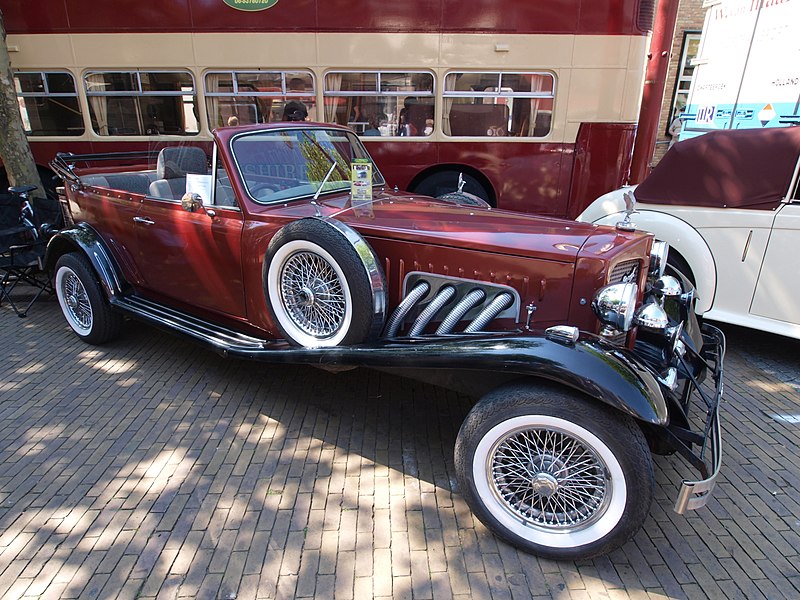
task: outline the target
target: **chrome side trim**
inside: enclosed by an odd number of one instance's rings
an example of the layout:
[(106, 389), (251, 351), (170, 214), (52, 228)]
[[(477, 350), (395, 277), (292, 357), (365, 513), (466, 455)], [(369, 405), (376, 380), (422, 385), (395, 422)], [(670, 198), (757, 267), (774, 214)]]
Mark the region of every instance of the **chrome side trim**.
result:
[[(431, 287), (430, 299), (425, 299), (419, 307), (420, 311), (424, 309), (424, 303), (432, 300), (441, 288), (448, 285), (455, 287), (457, 293), (456, 298), (460, 299), (476, 288), (482, 289), (485, 293), (487, 298), (493, 298), (500, 293), (509, 293), (512, 297), (513, 303), (505, 308), (496, 318), (508, 318), (518, 322), (522, 309), (522, 304), (519, 294), (516, 289), (508, 285), (486, 281), (449, 276), (419, 271), (411, 271), (404, 277), (403, 296), (407, 295), (420, 279), (427, 281)], [(463, 317), (468, 320), (474, 319), (480, 311), (477, 307), (476, 309), (468, 312)]]
[(484, 290), (480, 288), (476, 288), (471, 291), (459, 301), (453, 309), (449, 312), (436, 331), (436, 335), (450, 334), (461, 319), (471, 310), (476, 306), (484, 301), (486, 297)]

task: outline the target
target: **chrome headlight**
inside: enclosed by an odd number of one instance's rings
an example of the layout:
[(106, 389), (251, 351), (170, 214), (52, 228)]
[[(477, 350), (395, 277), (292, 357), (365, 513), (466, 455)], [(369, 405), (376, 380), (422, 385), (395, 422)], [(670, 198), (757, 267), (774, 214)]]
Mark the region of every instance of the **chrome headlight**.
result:
[(634, 320), (637, 326), (655, 330), (665, 330), (669, 323), (668, 315), (659, 303), (650, 302), (641, 306), (636, 310)]
[(632, 325), (635, 309), (635, 305), (639, 287), (634, 283), (618, 283), (609, 285), (599, 289), (592, 302), (592, 308), (599, 320), (604, 324), (622, 331), (628, 331)]
[(659, 278), (653, 285), (653, 290), (655, 291), (664, 297), (677, 297), (683, 294), (682, 286), (679, 280), (672, 276), (666, 275)]
[(667, 263), (667, 259), (669, 250), (669, 246), (667, 242), (659, 241), (654, 241), (650, 254), (649, 273), (649, 278), (652, 280), (656, 280), (662, 277), (664, 274)]

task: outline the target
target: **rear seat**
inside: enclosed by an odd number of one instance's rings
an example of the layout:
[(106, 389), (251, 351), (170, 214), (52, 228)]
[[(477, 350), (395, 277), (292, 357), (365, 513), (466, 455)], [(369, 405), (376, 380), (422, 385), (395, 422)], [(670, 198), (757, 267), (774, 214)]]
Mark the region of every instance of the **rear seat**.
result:
[(150, 183), (155, 179), (155, 172), (132, 172), (128, 173), (112, 173), (100, 175), (91, 175), (82, 177), (81, 180), (84, 184), (97, 187), (107, 188), (145, 195), (149, 192)]

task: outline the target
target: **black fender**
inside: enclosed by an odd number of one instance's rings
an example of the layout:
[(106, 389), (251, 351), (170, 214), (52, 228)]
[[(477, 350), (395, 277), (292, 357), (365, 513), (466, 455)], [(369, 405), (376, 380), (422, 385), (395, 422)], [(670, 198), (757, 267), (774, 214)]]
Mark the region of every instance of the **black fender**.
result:
[(399, 369), (408, 377), (413, 370), (442, 373), (452, 372), (455, 379), (466, 371), (479, 372), (487, 384), (500, 385), (512, 379), (531, 377), (548, 380), (574, 389), (640, 421), (656, 425), (666, 425), (669, 419), (667, 403), (654, 374), (628, 350), (618, 348), (590, 334), (585, 334), (575, 343), (551, 340), (542, 333), (508, 333), (467, 336), (458, 335), (424, 338), (403, 338), (356, 346), (308, 349), (287, 347), (280, 344), (266, 344), (264, 349), (227, 347), (223, 352), (227, 356), (270, 362), (303, 363), (324, 367), (361, 366), (380, 369)]
[(61, 255), (72, 252), (81, 252), (90, 261), (109, 300), (121, 297), (126, 286), (124, 279), (118, 266), (106, 244), (95, 230), (84, 222), (71, 228), (60, 231), (51, 238), (48, 243), (45, 256), (45, 268), (52, 271)]

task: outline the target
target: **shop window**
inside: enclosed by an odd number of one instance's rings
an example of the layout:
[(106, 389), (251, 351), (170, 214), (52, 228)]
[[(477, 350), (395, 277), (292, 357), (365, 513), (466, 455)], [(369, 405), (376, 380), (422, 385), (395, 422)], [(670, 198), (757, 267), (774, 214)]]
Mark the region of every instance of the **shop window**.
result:
[(674, 91), (665, 133), (669, 136), (675, 136), (675, 132), (680, 132), (679, 122), (675, 121), (681, 114), (687, 105), (691, 83), (695, 67), (692, 62), (698, 55), (701, 33), (697, 31), (685, 31), (684, 35)]

